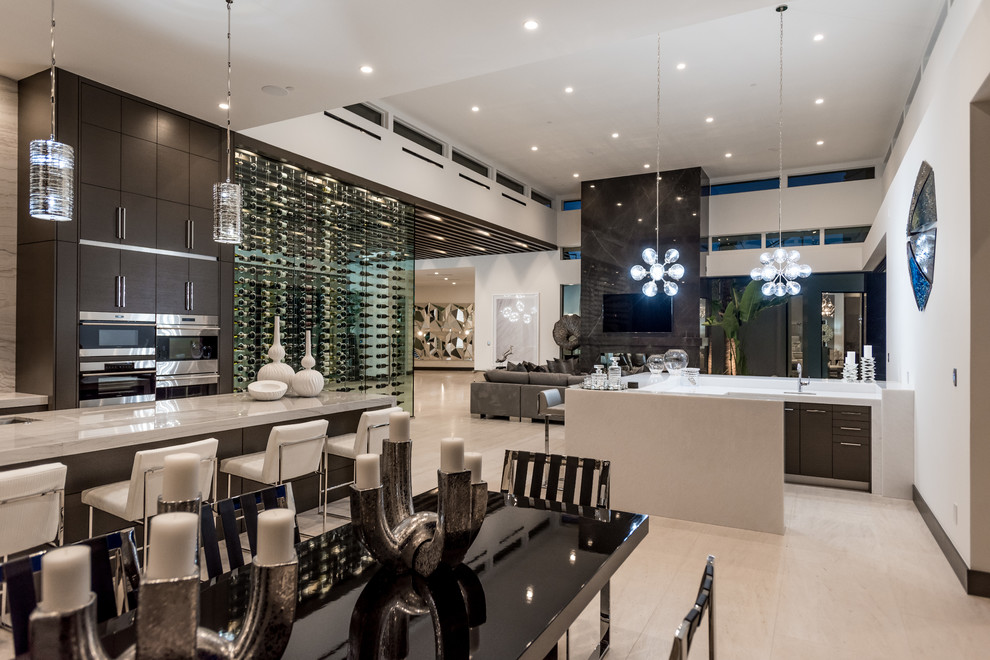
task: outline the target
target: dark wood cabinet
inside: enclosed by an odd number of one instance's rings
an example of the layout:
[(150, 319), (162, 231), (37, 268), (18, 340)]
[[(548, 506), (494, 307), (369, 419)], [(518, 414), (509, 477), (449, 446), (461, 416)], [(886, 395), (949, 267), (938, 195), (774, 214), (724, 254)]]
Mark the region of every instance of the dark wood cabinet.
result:
[(152, 142), (124, 134), (120, 139), (121, 157), (120, 187), (122, 192), (130, 192), (151, 197), (158, 195), (156, 177), (157, 173), (156, 154), (156, 145)]
[(184, 312), (191, 312), (201, 315), (219, 316), (219, 262), (200, 259), (157, 255), (158, 314), (180, 314)]
[(867, 406), (856, 406), (809, 403), (784, 402), (785, 438), (785, 474), (865, 483), (869, 485), (871, 481), (871, 408)]
[(79, 310), (85, 312), (106, 312), (155, 313), (156, 296), (154, 254), (86, 245), (80, 245), (79, 250)]
[(89, 184), (116, 190), (120, 190), (121, 154), (121, 137), (119, 133), (94, 125), (83, 123), (80, 128), (79, 171), (79, 181), (83, 184)]
[(159, 200), (157, 204), (157, 248), (164, 250), (214, 257), (218, 256), (218, 244), (212, 239), (212, 210), (167, 201)]
[(121, 193), (120, 191), (82, 183), (80, 187), (79, 212), (79, 234), (81, 239), (151, 248), (156, 246), (156, 215), (154, 198), (132, 193)]

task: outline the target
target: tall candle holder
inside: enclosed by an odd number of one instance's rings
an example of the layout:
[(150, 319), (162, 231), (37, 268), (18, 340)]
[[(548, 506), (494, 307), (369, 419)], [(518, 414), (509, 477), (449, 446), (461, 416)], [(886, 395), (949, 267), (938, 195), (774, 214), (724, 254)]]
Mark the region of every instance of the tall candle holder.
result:
[(91, 593), (87, 604), (77, 609), (64, 611), (47, 611), (37, 608), (31, 613), (29, 621), (30, 653), (31, 660), (109, 660), (110, 656), (105, 652), (97, 633), (95, 595)]
[(865, 356), (861, 359), (860, 368), (861, 380), (866, 383), (875, 383), (875, 358)]
[(400, 572), (411, 570), (425, 577), (432, 575), (441, 564), (451, 567), (459, 565), (481, 528), (487, 508), (487, 482), (472, 483), (471, 470), (450, 471), (438, 470), (438, 512), (415, 512), (412, 504), (411, 473), (412, 442), (408, 440), (384, 440), (381, 461), (383, 483), (376, 487), (358, 488), (356, 484), (351, 486), (351, 515), (353, 524), (360, 540), (376, 560), (393, 570)]
[(844, 364), (842, 373), (844, 382), (855, 382), (858, 380), (857, 365), (855, 361), (846, 359), (848, 360)]

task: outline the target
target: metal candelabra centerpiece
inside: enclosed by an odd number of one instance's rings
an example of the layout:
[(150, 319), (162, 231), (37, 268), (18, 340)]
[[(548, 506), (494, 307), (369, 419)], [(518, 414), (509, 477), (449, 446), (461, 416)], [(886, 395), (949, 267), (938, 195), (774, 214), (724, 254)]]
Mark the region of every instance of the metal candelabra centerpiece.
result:
[(429, 577), (442, 565), (452, 568), (459, 565), (480, 530), (487, 509), (487, 483), (480, 480), (480, 459), (477, 471), (464, 469), (445, 471), (443, 463), (438, 471), (438, 512), (415, 512), (412, 503), (411, 472), (412, 443), (409, 439), (399, 440), (394, 435), (384, 441), (380, 462), (383, 478), (377, 486), (363, 488), (359, 481), (351, 486), (351, 518), (360, 540), (376, 560), (395, 571), (402, 572), (411, 570), (424, 577)]

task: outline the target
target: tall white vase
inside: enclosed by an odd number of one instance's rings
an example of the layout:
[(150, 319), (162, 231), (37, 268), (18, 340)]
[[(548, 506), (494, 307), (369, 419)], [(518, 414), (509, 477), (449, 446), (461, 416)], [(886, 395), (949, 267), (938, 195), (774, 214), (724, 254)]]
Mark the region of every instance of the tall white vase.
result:
[(323, 389), (325, 382), (324, 378), (321, 373), (313, 369), (316, 363), (311, 354), (311, 332), (307, 330), (305, 336), (305, 355), (301, 362), (303, 369), (294, 375), (292, 379), (292, 389), (295, 394), (302, 397), (312, 397), (318, 395)]
[(257, 381), (268, 380), (273, 380), (285, 383), (291, 393), (294, 371), (291, 366), (282, 362), (285, 355), (285, 351), (280, 340), (280, 317), (276, 315), (274, 325), (274, 336), (273, 343), (268, 352), (268, 356), (272, 361), (259, 369), (257, 376)]

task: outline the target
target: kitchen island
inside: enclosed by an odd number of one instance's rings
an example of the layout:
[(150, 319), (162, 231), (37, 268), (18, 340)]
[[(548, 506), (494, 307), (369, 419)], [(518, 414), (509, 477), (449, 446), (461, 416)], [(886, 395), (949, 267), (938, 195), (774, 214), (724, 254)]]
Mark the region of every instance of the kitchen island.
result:
[[(25, 421), (0, 425), (0, 466), (11, 467), (58, 461), (68, 466), (65, 496), (66, 542), (85, 538), (87, 514), (80, 500), (81, 490), (130, 478), (134, 451), (162, 447), (211, 437), (219, 439), (218, 459), (265, 450), (271, 426), (326, 418), (329, 422), (328, 435), (353, 432), (362, 411), (394, 406), (395, 397), (375, 394), (324, 391), (319, 396), (310, 398), (285, 397), (276, 401), (255, 401), (245, 393), (209, 396), (102, 407), (38, 412), (17, 415), (15, 419)], [(294, 482), (294, 491), (300, 510), (316, 506), (318, 487), (316, 476)], [(96, 515), (96, 534), (121, 526)], [(234, 491), (240, 493), (241, 482), (235, 478)]]
[[(785, 479), (785, 408), (813, 405), (815, 410), (867, 410), (872, 425), (863, 426), (869, 448), (866, 484), (874, 492), (897, 497), (909, 497), (913, 475), (913, 392), (884, 385), (817, 380), (799, 388), (796, 379), (700, 375), (693, 383), (682, 376), (640, 374), (623, 379), (632, 388), (619, 392), (569, 389), (566, 394), (565, 444), (567, 453), (611, 460), (611, 500), (613, 507), (655, 515), (774, 533), (783, 533), (783, 486)], [(836, 443), (843, 450), (854, 443)]]

